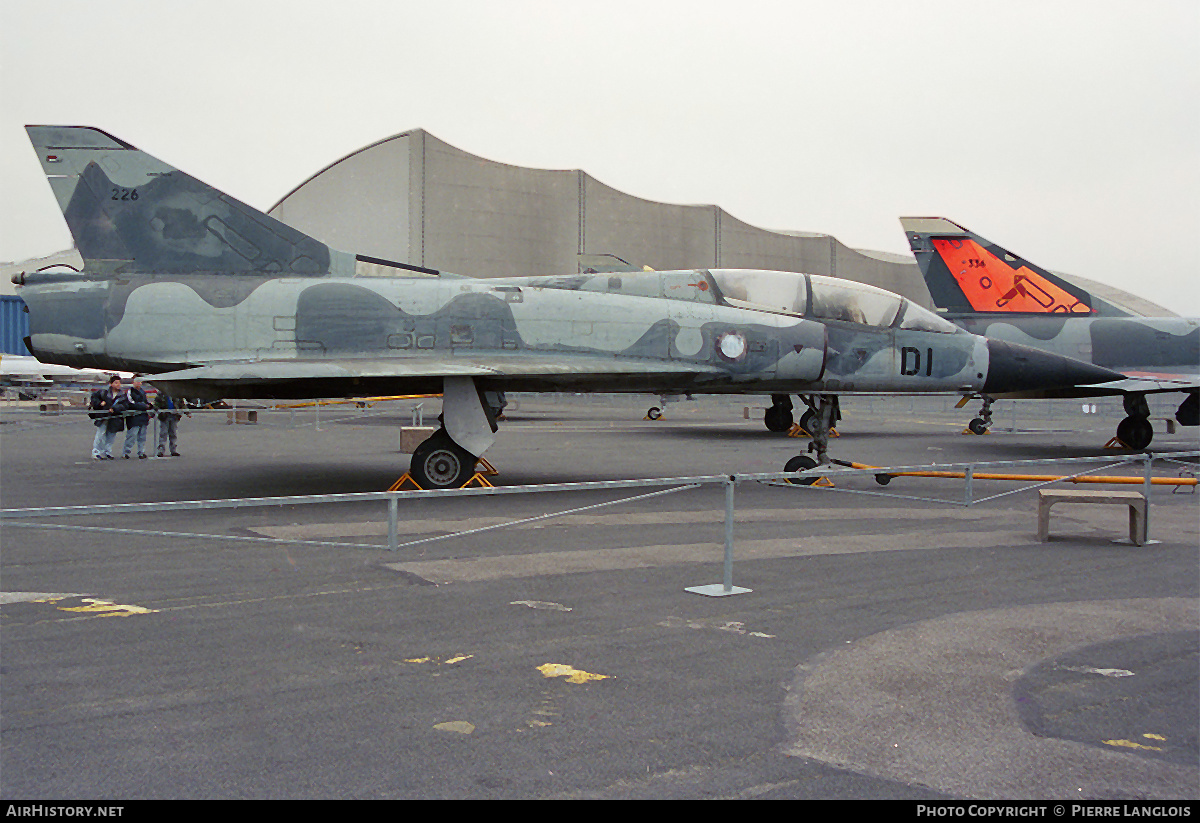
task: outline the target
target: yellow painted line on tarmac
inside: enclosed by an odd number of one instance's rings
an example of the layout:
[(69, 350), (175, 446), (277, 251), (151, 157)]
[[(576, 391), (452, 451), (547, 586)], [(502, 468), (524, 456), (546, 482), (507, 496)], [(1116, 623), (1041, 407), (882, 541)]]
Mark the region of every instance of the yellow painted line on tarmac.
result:
[(432, 727), (440, 731), (452, 732), (467, 735), (472, 734), (475, 729), (474, 725), (467, 721), (450, 721), (436, 724)]
[[(58, 621), (74, 621), (109, 616), (130, 616), (138, 614), (173, 612), (184, 612), (199, 609), (211, 609), (244, 606), (263, 603), (284, 602), (323, 597), (389, 591), (409, 587), (409, 582), (382, 585), (356, 586), (310, 592), (250, 597), (224, 597), (210, 601), (165, 606), (157, 609), (111, 604), (109, 610), (98, 606), (109, 601), (97, 600), (90, 606), (73, 608), (58, 606), (58, 610), (75, 612), (70, 616), (61, 616), (54, 619)], [(34, 602), (54, 605), (60, 601), (78, 595), (55, 595), (39, 599), (23, 598), (5, 600), (0, 594), (0, 603), (13, 602)]]
[(1164, 750), (1160, 747), (1144, 745), (1136, 742), (1124, 739), (1113, 739), (1111, 740), (1102, 740), (1103, 744), (1119, 747), (1152, 751), (1161, 751)]
[[(147, 608), (134, 605), (124, 605), (96, 598), (83, 598), (82, 602), (88, 605), (76, 606), (56, 606), (59, 610), (69, 612), (106, 617), (126, 617), (141, 614), (155, 613), (157, 610)], [(49, 599), (35, 602), (56, 603), (58, 599)]]
[(402, 662), (416, 664), (433, 663), (439, 665), (453, 665), (465, 661), (474, 657), (474, 655), (468, 654), (460, 654), (443, 660), (439, 660), (433, 657), (428, 656), (404, 659)]
[(566, 664), (548, 663), (536, 668), (547, 678), (562, 677), (568, 682), (575, 684), (582, 684), (590, 681), (608, 679), (609, 675), (596, 674), (576, 669)]

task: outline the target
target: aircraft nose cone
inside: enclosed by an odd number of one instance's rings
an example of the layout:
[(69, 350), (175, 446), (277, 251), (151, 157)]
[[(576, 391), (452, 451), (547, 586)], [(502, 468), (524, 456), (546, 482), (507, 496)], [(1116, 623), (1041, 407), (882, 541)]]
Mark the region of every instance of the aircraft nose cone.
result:
[(989, 368), (982, 392), (986, 394), (1027, 391), (1104, 383), (1123, 379), (1124, 375), (1092, 364), (1026, 346), (988, 338)]

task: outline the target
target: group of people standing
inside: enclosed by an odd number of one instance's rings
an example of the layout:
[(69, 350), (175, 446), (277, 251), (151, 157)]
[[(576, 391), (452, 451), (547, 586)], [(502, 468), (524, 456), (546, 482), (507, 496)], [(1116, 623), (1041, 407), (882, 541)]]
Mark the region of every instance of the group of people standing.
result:
[(130, 459), (135, 445), (138, 458), (144, 459), (148, 456), (145, 450), (147, 428), (150, 421), (150, 413), (153, 409), (158, 419), (157, 457), (166, 456), (168, 446), (170, 456), (180, 456), (177, 447), (177, 423), (184, 414), (190, 415), (183, 402), (160, 391), (152, 404), (142, 386), (141, 375), (134, 375), (128, 387), (123, 387), (121, 377), (113, 375), (109, 380), (107, 387), (93, 391), (89, 404), (89, 414), (96, 428), (92, 449), (93, 460), (114, 460), (112, 451), (117, 434), (124, 429), (123, 458)]

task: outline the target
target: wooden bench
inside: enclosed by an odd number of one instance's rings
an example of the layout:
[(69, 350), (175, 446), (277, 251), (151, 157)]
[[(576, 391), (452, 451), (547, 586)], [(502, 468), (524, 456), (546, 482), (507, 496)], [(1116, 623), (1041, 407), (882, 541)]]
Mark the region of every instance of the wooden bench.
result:
[(1135, 545), (1141, 546), (1147, 542), (1147, 499), (1142, 492), (1066, 489), (1044, 489), (1039, 492), (1038, 519), (1038, 540), (1046, 543), (1049, 539), (1050, 508), (1057, 503), (1094, 504), (1110, 504), (1127, 505), (1129, 509), (1129, 539)]

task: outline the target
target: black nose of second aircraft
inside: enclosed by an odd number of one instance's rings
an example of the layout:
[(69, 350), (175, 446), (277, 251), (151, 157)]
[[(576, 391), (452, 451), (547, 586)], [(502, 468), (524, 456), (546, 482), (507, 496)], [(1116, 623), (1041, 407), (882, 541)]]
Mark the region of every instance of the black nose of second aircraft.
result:
[(1092, 385), (1124, 379), (1124, 375), (1092, 364), (1026, 346), (988, 338), (989, 367), (982, 391), (985, 395), (1062, 388), (1080, 385)]

